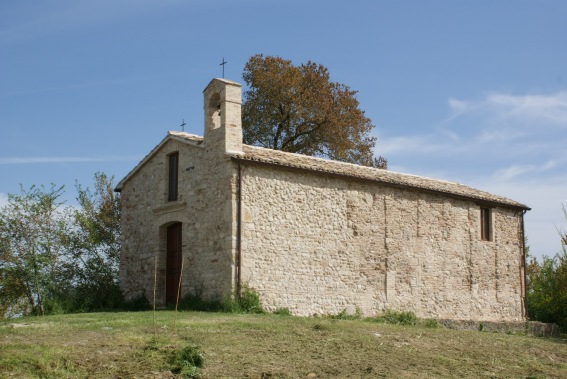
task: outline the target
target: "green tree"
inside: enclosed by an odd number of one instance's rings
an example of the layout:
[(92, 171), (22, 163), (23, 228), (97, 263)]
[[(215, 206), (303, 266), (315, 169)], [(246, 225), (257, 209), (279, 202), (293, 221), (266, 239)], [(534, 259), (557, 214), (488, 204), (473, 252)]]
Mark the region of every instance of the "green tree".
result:
[(32, 186), (28, 192), (22, 188), (20, 195), (8, 194), (8, 203), (0, 211), (0, 309), (2, 316), (18, 314), (46, 314), (46, 306), (58, 291), (65, 260), (65, 246), (70, 226), (68, 213), (59, 199), (63, 192), (63, 187), (56, 188), (53, 184), (49, 190)]
[[(562, 251), (553, 257), (544, 256), (541, 263), (537, 261), (534, 257), (531, 256), (526, 270), (527, 276), (528, 317), (533, 320), (558, 324), (563, 332), (567, 331), (567, 251), (566, 247), (567, 241), (567, 236), (564, 231), (560, 231), (561, 243)], [(564, 206), (563, 211), (567, 221), (567, 213)]]
[(40, 314), (61, 312), (93, 310), (120, 305), (121, 297), (118, 285), (118, 271), (120, 252), (120, 197), (113, 192), (112, 177), (97, 172), (94, 177), (94, 192), (77, 184), (79, 208), (65, 207), (60, 199), (63, 193), (63, 187), (58, 188), (53, 185), (47, 190), (33, 186), (28, 192), (22, 188), (20, 195), (8, 195), (8, 203), (0, 209), (0, 318), (21, 314)]
[(245, 143), (273, 149), (322, 157), (379, 168), (387, 168), (387, 160), (382, 157), (374, 157), (372, 150), (377, 139), (370, 134), (374, 126), (363, 110), (359, 110), (359, 103), (355, 92), (346, 85), (330, 81), (328, 69), (321, 65), (311, 62), (295, 66), (288, 60), (271, 56), (255, 55), (250, 58), (244, 67), (243, 78), (249, 88), (244, 94), (243, 115), (243, 135)]
[(77, 184), (79, 208), (74, 213), (75, 228), (71, 236), (69, 247), (74, 265), (73, 273), (74, 281), (74, 297), (73, 308), (77, 310), (94, 310), (116, 306), (119, 299), (118, 274), (121, 247), (120, 240), (120, 218), (121, 212), (119, 195), (113, 191), (113, 177), (109, 177), (103, 173), (97, 172), (94, 176), (94, 192)]

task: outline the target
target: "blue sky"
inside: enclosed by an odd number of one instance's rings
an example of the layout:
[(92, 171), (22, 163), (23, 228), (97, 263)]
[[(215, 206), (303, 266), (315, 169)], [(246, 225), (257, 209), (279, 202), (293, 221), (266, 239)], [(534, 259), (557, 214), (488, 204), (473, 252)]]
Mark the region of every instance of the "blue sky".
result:
[(386, 1), (286, 0), (204, 1), (151, 0), (43, 1), (0, 1), (0, 205), (6, 202), (6, 193), (19, 193), (20, 186), (65, 184), (68, 204), (74, 204), (75, 181), (91, 187), (94, 173), (100, 170), (121, 180), (170, 130), (179, 130), (182, 118), (187, 122), (186, 131), (202, 135), (202, 91), (212, 78), (221, 76), (220, 60), (227, 59), (225, 77), (242, 83), (242, 68), (249, 57), (258, 53), (281, 56), (298, 64), (309, 60), (328, 66), (333, 80), (357, 89), (360, 106), (373, 121), (378, 141), (375, 152), (388, 158), (391, 170), (460, 182), (523, 202), (534, 209), (526, 214), (526, 230), (533, 255), (553, 255), (561, 249), (556, 228), (567, 227), (560, 207), (567, 201), (567, 2), (562, 0)]

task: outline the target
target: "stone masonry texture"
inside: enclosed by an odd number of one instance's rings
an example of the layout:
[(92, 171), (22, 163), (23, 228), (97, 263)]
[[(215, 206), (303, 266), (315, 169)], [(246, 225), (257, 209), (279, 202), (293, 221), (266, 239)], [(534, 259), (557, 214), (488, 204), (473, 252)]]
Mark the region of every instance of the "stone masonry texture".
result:
[[(514, 201), (458, 184), (243, 145), (240, 117), (240, 84), (215, 78), (204, 91), (205, 137), (172, 131), (119, 184), (116, 190), (121, 191), (123, 247), (120, 271), (121, 286), (128, 299), (143, 294), (149, 299), (153, 297), (154, 272), (157, 268), (157, 304), (165, 304), (167, 226), (179, 221), (182, 225), (183, 274), (180, 294), (192, 293), (210, 300), (233, 295), (242, 283), (256, 289), (267, 311), (286, 307), (295, 315), (324, 315), (360, 309), (364, 315), (375, 315), (388, 309), (415, 312), (419, 317), (458, 320), (496, 321), (524, 321), (524, 275), (522, 217), (528, 207)], [(179, 153), (178, 200), (168, 201), (168, 155)], [(481, 207), (490, 207), (492, 231), (490, 241), (481, 240)]]

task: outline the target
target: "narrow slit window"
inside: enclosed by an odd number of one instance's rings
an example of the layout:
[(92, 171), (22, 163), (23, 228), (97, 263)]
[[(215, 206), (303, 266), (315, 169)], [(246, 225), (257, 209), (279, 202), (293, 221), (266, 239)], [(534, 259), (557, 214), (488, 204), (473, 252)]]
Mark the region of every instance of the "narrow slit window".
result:
[(168, 166), (169, 170), (168, 191), (168, 201), (176, 201), (178, 197), (178, 152), (168, 155), (169, 162)]
[(481, 240), (486, 241), (491, 241), (492, 239), (492, 231), (491, 212), (490, 208), (481, 207), (480, 211), (481, 211), (480, 217), (481, 221)]

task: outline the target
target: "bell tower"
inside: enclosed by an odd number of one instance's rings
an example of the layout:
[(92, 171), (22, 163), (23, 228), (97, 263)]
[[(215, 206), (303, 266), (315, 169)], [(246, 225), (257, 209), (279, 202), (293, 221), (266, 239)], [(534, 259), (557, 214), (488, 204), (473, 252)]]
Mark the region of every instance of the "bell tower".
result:
[(214, 149), (223, 153), (242, 153), (242, 126), (241, 111), (242, 97), (240, 84), (226, 79), (214, 78), (203, 91), (204, 95), (204, 116), (205, 120), (204, 131), (204, 140), (206, 144)]

